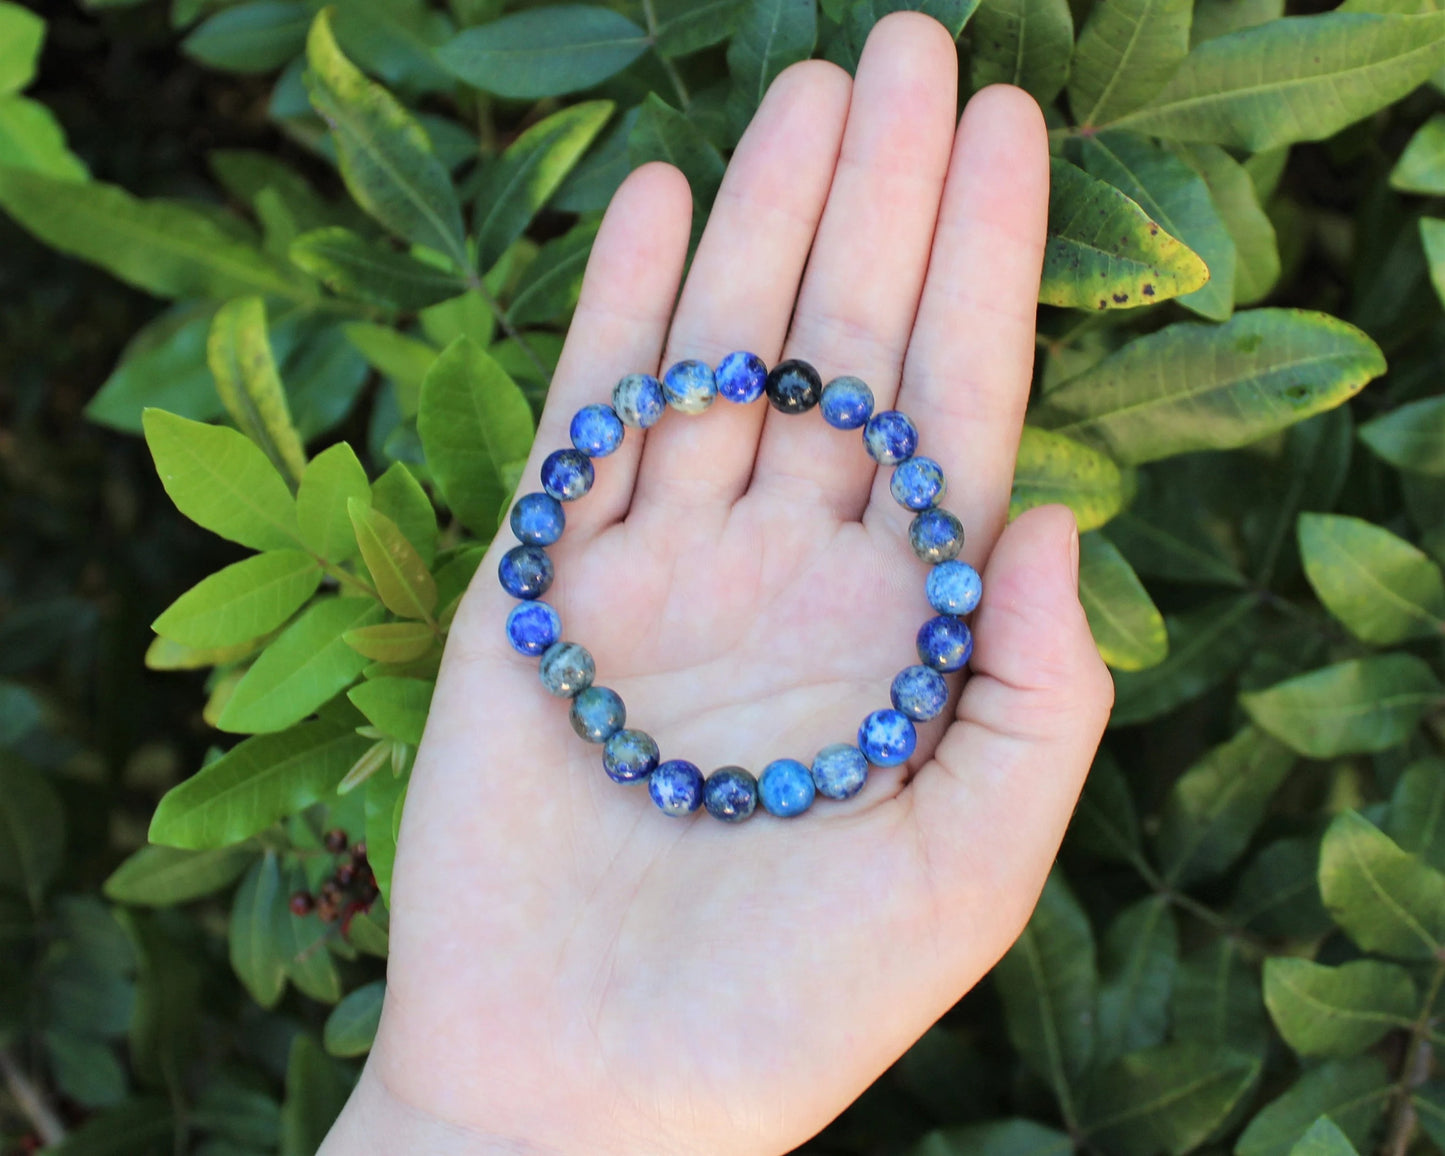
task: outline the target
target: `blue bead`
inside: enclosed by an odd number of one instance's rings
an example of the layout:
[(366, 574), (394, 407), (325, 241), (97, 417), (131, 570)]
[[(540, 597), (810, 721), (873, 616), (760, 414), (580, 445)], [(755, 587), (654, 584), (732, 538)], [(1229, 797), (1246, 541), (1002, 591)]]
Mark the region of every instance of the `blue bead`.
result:
[(930, 667), (922, 665), (913, 665), (900, 672), (892, 682), (890, 695), (893, 706), (911, 719), (917, 721), (928, 721), (938, 716), (947, 704), (950, 689), (940, 673)]
[(798, 359), (791, 359), (780, 363), (769, 372), (765, 385), (765, 391), (773, 408), (785, 414), (802, 414), (818, 405), (822, 394), (822, 380), (816, 369), (808, 362)]
[(916, 449), (918, 441), (917, 429), (908, 417), (895, 409), (874, 414), (865, 425), (863, 435), (866, 451), (879, 463), (885, 465), (896, 465), (910, 458)]
[(930, 572), (926, 581), (926, 593), (930, 605), (942, 615), (962, 616), (972, 612), (979, 604), (982, 592), (981, 578), (974, 568), (966, 563), (951, 559), (934, 567)]
[(914, 752), (917, 740), (913, 724), (900, 710), (884, 709), (873, 712), (866, 717), (859, 729), (858, 745), (866, 759), (875, 766), (888, 767), (903, 764)]
[(748, 404), (762, 396), (767, 375), (767, 369), (763, 361), (755, 354), (743, 350), (728, 354), (718, 365), (715, 374), (717, 393), (728, 401), (740, 404)]
[(544, 550), (538, 546), (518, 545), (504, 554), (499, 564), (498, 572), (500, 583), (507, 593), (519, 599), (529, 600), (538, 598), (550, 588), (554, 575), (553, 564)]
[(524, 602), (513, 608), (506, 621), (506, 633), (513, 648), (523, 655), (538, 656), (559, 640), (561, 632), (560, 618), (549, 604), (542, 602)]
[(924, 623), (917, 634), (917, 650), (922, 663), (940, 671), (948, 672), (960, 670), (971, 656), (973, 645), (972, 636), (968, 626), (956, 617), (941, 615)]
[(612, 396), (613, 408), (624, 424), (633, 428), (647, 429), (659, 421), (666, 409), (666, 399), (660, 382), (650, 374), (631, 374), (622, 378), (614, 388)]
[(552, 496), (543, 492), (533, 492), (523, 496), (514, 504), (510, 516), (510, 525), (514, 534), (522, 543), (537, 546), (548, 546), (559, 540), (565, 527), (565, 515), (563, 506)]
[(568, 429), (574, 448), (592, 458), (607, 456), (616, 451), (622, 443), (625, 431), (623, 423), (611, 405), (593, 404), (582, 408), (574, 416)]
[(761, 805), (770, 813), (779, 817), (791, 817), (806, 811), (813, 803), (817, 790), (810, 769), (796, 759), (778, 759), (766, 766), (758, 782), (758, 792)]
[(704, 807), (713, 817), (729, 822), (739, 822), (754, 814), (758, 800), (758, 782), (751, 773), (741, 767), (729, 766), (713, 771), (705, 780), (703, 792)]
[(920, 511), (934, 506), (945, 490), (946, 484), (943, 470), (934, 459), (923, 456), (915, 456), (899, 464), (894, 471), (890, 484), (890, 491), (895, 500), (906, 509)]
[(559, 697), (573, 697), (591, 685), (595, 676), (595, 664), (590, 652), (578, 644), (570, 642), (557, 642), (547, 649), (542, 656), (539, 671), (542, 683), (549, 693)]
[(651, 773), (648, 779), (649, 794), (658, 808), (668, 815), (683, 816), (696, 811), (702, 804), (704, 781), (698, 766), (684, 760), (676, 759), (661, 763)]
[(591, 460), (583, 453), (575, 449), (565, 449), (552, 452), (544, 461), (541, 468), (541, 479), (544, 490), (551, 496), (562, 502), (575, 500), (585, 495), (593, 485), (595, 473)]
[(961, 522), (950, 512), (936, 507), (921, 512), (911, 521), (909, 533), (910, 543), (915, 553), (922, 561), (935, 564), (951, 560), (957, 556), (964, 543), (964, 532)]
[(818, 793), (830, 799), (847, 799), (856, 794), (864, 785), (868, 772), (867, 760), (857, 746), (844, 743), (836, 743), (823, 748), (815, 758), (812, 768), (812, 775)]
[(603, 767), (609, 778), (618, 783), (632, 783), (648, 777), (659, 765), (659, 749), (655, 740), (645, 732), (633, 729), (624, 729), (618, 731), (606, 740), (603, 751)]
[(666, 369), (663, 379), (662, 386), (668, 404), (680, 412), (687, 414), (700, 413), (710, 407), (717, 395), (717, 387), (712, 369), (705, 363), (694, 360), (683, 360)]
[(829, 382), (824, 388), (821, 396), (820, 407), (823, 418), (830, 426), (842, 430), (858, 429), (865, 425), (873, 411), (874, 399), (871, 389), (861, 379), (854, 376), (841, 376)]
[(575, 732), (587, 742), (603, 743), (624, 727), (626, 714), (624, 704), (619, 695), (609, 688), (594, 685), (580, 692), (572, 701), (570, 720)]

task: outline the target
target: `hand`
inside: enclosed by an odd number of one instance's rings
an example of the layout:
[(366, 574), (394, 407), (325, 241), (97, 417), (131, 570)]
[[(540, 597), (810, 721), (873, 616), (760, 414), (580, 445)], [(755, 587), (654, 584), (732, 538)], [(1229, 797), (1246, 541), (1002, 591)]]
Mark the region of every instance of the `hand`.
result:
[[(363, 1081), (326, 1148), (327, 1156), (353, 1151), (560, 1153), (564, 1156), (778, 1156), (821, 1129), (987, 971), (1020, 932), (1041, 889), (1107, 717), (1113, 691), (1076, 597), (1077, 533), (1067, 509), (1035, 509), (1004, 529), (1014, 458), (1030, 382), (1048, 183), (1045, 123), (1028, 95), (1000, 86), (975, 96), (955, 132), (956, 49), (938, 23), (909, 12), (879, 22), (853, 81), (830, 63), (804, 62), (779, 76), (737, 150), (674, 312), (689, 237), (690, 191), (670, 166), (643, 166), (618, 190), (601, 229), (521, 491), (536, 489), (541, 458), (566, 443), (569, 417), (627, 373), (744, 349), (865, 378), (879, 404), (908, 412), (953, 485), (945, 503), (967, 526), (966, 557), (986, 575), (971, 677), (947, 717), (924, 727), (909, 767), (874, 771), (861, 795), (785, 821), (761, 813), (740, 826), (663, 816), (641, 786), (614, 785), (537, 678), (537, 663), (511, 651), (502, 626), (512, 602), (496, 584), (497, 559), (514, 541), (504, 528), (456, 617), (408, 798), (396, 872), (386, 1014)], [(852, 738), (863, 715), (882, 705), (928, 611), (903, 512), (859, 442), (820, 420), (719, 401), (702, 417), (673, 414), (599, 463), (594, 491), (569, 507), (550, 601), (628, 707), (628, 723), (657, 737), (664, 756), (753, 768)]]

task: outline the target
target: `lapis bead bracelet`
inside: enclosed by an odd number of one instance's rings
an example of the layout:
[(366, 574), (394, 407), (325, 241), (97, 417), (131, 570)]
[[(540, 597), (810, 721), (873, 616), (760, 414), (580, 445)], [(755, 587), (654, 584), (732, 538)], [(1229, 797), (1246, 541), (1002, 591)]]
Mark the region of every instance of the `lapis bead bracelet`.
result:
[[(807, 812), (817, 797), (845, 800), (861, 791), (871, 766), (890, 767), (906, 764), (918, 745), (915, 724), (937, 718), (947, 706), (951, 690), (943, 674), (964, 670), (972, 652), (973, 638), (964, 618), (981, 602), (982, 582), (975, 568), (957, 559), (965, 540), (961, 521), (938, 504), (947, 489), (943, 470), (935, 460), (918, 454), (919, 433), (912, 420), (897, 410), (874, 411), (874, 396), (866, 383), (854, 376), (840, 376), (824, 385), (817, 371), (804, 360), (786, 360), (770, 370), (757, 355), (739, 350), (712, 367), (698, 360), (679, 361), (659, 379), (648, 374), (628, 374), (614, 387), (610, 404), (584, 405), (569, 422), (571, 446), (551, 453), (541, 467), (542, 491), (525, 494), (514, 503), (508, 522), (519, 543), (500, 559), (499, 581), (519, 601), (507, 618), (506, 631), (514, 650), (540, 660), (540, 678), (547, 692), (570, 701), (571, 726), (584, 741), (602, 746), (602, 771), (616, 783), (646, 783), (654, 804), (667, 815), (688, 816), (701, 808), (727, 823), (745, 820), (759, 808), (782, 818)], [(879, 465), (891, 467), (890, 494), (913, 515), (908, 538), (915, 555), (930, 567), (925, 584), (926, 598), (936, 614), (920, 627), (916, 640), (919, 663), (900, 671), (889, 688), (891, 704), (864, 717), (854, 742), (826, 745), (809, 765), (792, 758), (776, 759), (755, 776), (745, 768), (727, 765), (707, 774), (687, 759), (662, 759), (657, 741), (643, 730), (626, 728), (626, 707), (615, 690), (595, 684), (595, 660), (583, 646), (563, 639), (559, 614), (541, 598), (551, 586), (555, 572), (546, 548), (558, 542), (565, 528), (565, 504), (585, 497), (595, 481), (594, 461), (618, 450), (628, 427), (643, 431), (658, 422), (669, 407), (683, 414), (702, 413), (719, 397), (735, 404), (750, 404), (764, 396), (777, 411), (794, 416), (818, 408), (826, 424), (843, 431), (861, 430), (865, 451)]]

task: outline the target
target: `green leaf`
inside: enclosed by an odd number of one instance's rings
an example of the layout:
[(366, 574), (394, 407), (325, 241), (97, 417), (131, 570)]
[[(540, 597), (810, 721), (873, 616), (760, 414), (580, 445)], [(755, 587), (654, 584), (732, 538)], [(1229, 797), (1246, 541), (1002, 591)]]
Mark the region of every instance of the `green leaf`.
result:
[(320, 557), (332, 562), (344, 561), (356, 555), (357, 545), (348, 505), (353, 500), (369, 506), (371, 502), (371, 488), (364, 468), (349, 445), (342, 441), (317, 455), (306, 467), (296, 497), (296, 514), (301, 540)]
[(260, 292), (300, 303), (311, 303), (315, 294), (305, 277), (218, 224), (211, 214), (174, 200), (141, 201), (117, 186), (95, 181), (83, 182), (0, 166), (0, 205), (20, 224), (52, 248), (95, 264), (127, 283), (158, 296), (226, 298)]
[(380, 677), (360, 683), (349, 692), (349, 698), (374, 726), (393, 739), (415, 746), (420, 744), (433, 691), (433, 683), (428, 680), (398, 677)]
[(1284, 15), (1284, 0), (1195, 0), (1193, 16), (1190, 32), (1191, 46), (1212, 38), (1277, 19)]
[(437, 351), (425, 342), (402, 334), (387, 326), (353, 321), (342, 327), (347, 339), (377, 371), (390, 378), (396, 387), (397, 400), (404, 415), (415, 416), (424, 379), (437, 360)]
[(693, 199), (692, 246), (696, 244), (720, 185), (725, 167), (721, 154), (694, 124), (654, 93), (649, 93), (641, 106), (628, 140), (629, 159), (634, 168), (651, 161), (662, 161), (676, 166), (688, 179)]
[(149, 835), (152, 842), (183, 848), (200, 850), (236, 844), (329, 795), (350, 766), (371, 745), (348, 723), (319, 720), (301, 724), (282, 733), (249, 738), (168, 792), (162, 799), (152, 820)]
[(359, 547), (383, 604), (400, 617), (430, 621), (437, 599), (436, 585), (424, 561), (392, 520), (370, 506), (370, 501), (352, 498), (350, 502), (349, 513)]
[(1126, 1053), (1161, 1044), (1169, 1024), (1169, 1008), (1179, 951), (1178, 930), (1168, 901), (1160, 896), (1149, 896), (1131, 905), (1116, 917), (1103, 938), (1100, 955), (1100, 981), (1097, 1010), (1097, 1042), (1094, 1063), (1102, 1064)]
[(47, 106), (24, 97), (0, 95), (0, 166), (36, 172), (54, 178), (73, 181), (86, 181), (88, 172), (83, 162), (68, 149), (64, 128)]
[(1047, 237), (1039, 299), (1043, 304), (1101, 310), (1155, 303), (1195, 291), (1206, 283), (1210, 272), (1200, 257), (1150, 218), (1139, 205), (1110, 184), (1096, 179), (1056, 156), (1050, 160), (1051, 183)]
[(1157, 665), (1167, 656), (1168, 642), (1164, 621), (1135, 572), (1113, 544), (1100, 533), (1092, 532), (1080, 536), (1079, 598), (1084, 607), (1095, 641), (1104, 660), (1115, 669), (1136, 671)]
[(436, 515), (430, 499), (407, 467), (399, 462), (393, 464), (372, 486), (373, 507), (394, 521), (429, 566), (435, 557), (437, 529)]
[(1230, 909), (1241, 925), (1265, 935), (1306, 940), (1317, 938), (1330, 928), (1331, 921), (1320, 897), (1318, 879), (1319, 840), (1312, 837), (1280, 839), (1263, 849), (1241, 874)]
[(1357, 1151), (1343, 1131), (1329, 1117), (1320, 1117), (1290, 1150), (1289, 1156), (1358, 1156)]
[(253, 999), (264, 1008), (273, 1008), (284, 993), (286, 978), (286, 961), (280, 941), (281, 919), (287, 900), (282, 888), (282, 878), (276, 853), (269, 850), (251, 868), (236, 893), (232, 908), (228, 940), (231, 965), (236, 975)]
[(43, 894), (62, 864), (65, 844), (65, 827), (60, 799), (47, 777), (11, 756), (0, 762), (0, 889), (10, 890), (26, 898), (33, 910), (39, 911)]
[(1300, 958), (1272, 957), (1264, 962), (1264, 1001), (1285, 1042), (1302, 1056), (1344, 1057), (1364, 1052), (1392, 1028), (1411, 1026), (1420, 998), (1408, 971), (1398, 966), (1371, 960), (1360, 960), (1329, 968)]
[(179, 307), (162, 315), (135, 335), (115, 369), (87, 405), (84, 413), (89, 420), (125, 433), (142, 434), (142, 413), (149, 406), (199, 421), (209, 421), (225, 413), (205, 356), (210, 324), (210, 314), (196, 315), (193, 311)]
[(1069, 104), (1076, 123), (1084, 127), (1103, 126), (1136, 109), (1158, 93), (1188, 53), (1192, 6), (1189, 0), (1101, 0), (1092, 9), (1074, 47), (1068, 89)]
[(391, 664), (407, 663), (420, 658), (438, 641), (434, 629), (423, 622), (401, 622), (381, 624), (349, 631), (343, 636), (348, 645), (370, 660)]
[(345, 643), (342, 636), (349, 630), (374, 623), (382, 617), (380, 608), (367, 598), (334, 598), (316, 602), (263, 651), (235, 688), (217, 722), (220, 729), (239, 733), (265, 733), (284, 730), (308, 715), (351, 684), (366, 662)]
[(308, 36), (306, 85), (312, 104), (332, 130), (343, 180), (355, 201), (388, 230), (401, 237), (450, 257), (459, 271), (469, 268), (461, 211), (446, 168), (434, 155), (426, 133), (410, 114), (387, 90), (367, 79), (341, 52), (332, 33), (329, 12), (324, 9), (317, 17)]
[(1028, 91), (1044, 108), (1051, 104), (1067, 80), (1074, 35), (1073, 19), (1067, 0), (982, 0), (971, 21), (973, 48), (971, 63), (973, 85), (977, 89), (993, 83), (1013, 84)]
[(759, 105), (770, 84), (783, 69), (812, 55), (817, 36), (817, 18), (814, 0), (747, 0), (727, 52), (727, 62), (743, 121)]
[(439, 357), (424, 381), (418, 415), (418, 429), (432, 473), (454, 513), (473, 533), (488, 539), (497, 525), (500, 508), (512, 489), (507, 470), (526, 459), (534, 433), (532, 411), (520, 389), (490, 356), (466, 337), (455, 340)]
[(1172, 1014), (1174, 1039), (1227, 1048), (1239, 1053), (1263, 1056), (1268, 1043), (1268, 1028), (1264, 1015), (1256, 967), (1244, 959), (1242, 942), (1234, 937), (1221, 936), (1187, 955), (1177, 968), (1173, 995)]
[(144, 1083), (166, 1086), (179, 1095), (178, 1082), (187, 1071), (197, 1050), (202, 1022), (201, 1007), (202, 973), (194, 953), (170, 934), (168, 922), (159, 918), (157, 913), (122, 910), (118, 917), (132, 938), (138, 965), (134, 1009), (129, 1031), (130, 1057), (133, 1066)]
[(577, 303), (586, 266), (600, 222), (583, 221), (565, 234), (544, 244), (522, 275), (513, 294), (507, 313), (507, 322), (516, 328), (562, 320), (570, 315)]
[[(901, 11), (916, 11), (932, 17), (956, 40), (978, 6), (980, 0), (853, 0), (848, 6), (842, 26), (828, 41), (826, 57), (850, 72), (855, 72), (865, 44), (875, 26), (884, 16)], [(740, 113), (743, 105), (736, 103), (733, 111)], [(825, 2), (823, 9), (826, 16), (828, 6)]]
[(600, 6), (560, 4), (514, 13), (483, 25), (466, 29), (437, 50), (437, 59), (450, 72), (473, 87), (505, 97), (528, 99), (560, 95), (589, 88), (624, 69), (646, 50), (649, 42), (646, 32), (624, 16)]
[[(288, 977), (300, 992), (320, 1002), (334, 1004), (342, 998), (341, 981), (327, 943), (332, 934), (328, 926), (313, 914), (303, 917), (295, 916), (288, 907), (277, 914), (282, 924), (281, 943), (286, 956), (286, 968)], [(299, 866), (294, 866), (289, 874), (288, 891), (307, 890), (307, 877)]]
[(908, 1156), (1070, 1156), (1076, 1150), (1072, 1139), (1066, 1134), (1044, 1126), (1030, 1119), (1016, 1118), (930, 1132)]
[(37, 64), (46, 33), (46, 21), (29, 9), (16, 3), (4, 2), (0, 4), (0, 96), (17, 92), (29, 85), (35, 77)]
[(1401, 469), (1434, 476), (1445, 476), (1445, 397), (1432, 397), (1403, 405), (1362, 425), (1359, 430), (1360, 439), (1379, 457)]
[(1432, 196), (1445, 195), (1445, 113), (1437, 113), (1418, 129), (1410, 139), (1391, 172), (1389, 179), (1391, 187), (1401, 192)]
[(1143, 859), (1137, 813), (1128, 783), (1111, 755), (1102, 747), (1096, 754), (1077, 807), (1069, 832), (1072, 844), (1085, 849), (1095, 856), (1112, 862), (1133, 863)]
[[(1436, 1147), (1440, 1147), (1445, 1134), (1445, 1087), (1437, 1080), (1429, 1080), (1415, 1091), (1411, 1099), (1411, 1104), (1415, 1109), (1423, 1132)], [(1337, 1156), (1333, 1151), (1320, 1156)], [(1349, 1156), (1348, 1152), (1341, 1156)]]
[(238, 1145), (253, 1146), (268, 1150), (274, 1149), (279, 1137), (279, 1105), (268, 1093), (232, 1082), (223, 1076), (211, 1079), (199, 1093), (189, 1115), (189, 1122), (195, 1127), (220, 1136)]
[(1445, 219), (1426, 217), (1421, 217), (1419, 224), (1419, 230), (1432, 284), (1440, 301), (1445, 304)]
[(1377, 15), (1347, 12), (1287, 17), (1209, 40), (1194, 49), (1148, 105), (1113, 121), (1114, 125), (1173, 140), (1204, 141), (1253, 153), (1300, 141), (1321, 140), (1405, 96), (1438, 68), (1445, 36), (1445, 10), (1418, 16)]
[(1166, 798), (1155, 843), (1160, 867), (1169, 886), (1182, 887), (1222, 873), (1242, 854), (1263, 818), (1270, 801), (1296, 762), (1293, 752), (1254, 727), (1246, 727), (1228, 741), (1210, 750), (1174, 783)]
[(1123, 507), (1125, 499), (1124, 480), (1117, 466), (1105, 455), (1070, 439), (1032, 426), (1024, 426), (1018, 450), (1009, 510), (1011, 519), (1029, 508), (1051, 503), (1064, 503), (1073, 511), (1081, 531), (1093, 530), (1107, 522)]
[(1328, 758), (1343, 754), (1382, 751), (1404, 741), (1426, 713), (1440, 702), (1443, 687), (1423, 660), (1408, 654), (1396, 653), (1342, 662), (1285, 680), (1264, 690), (1240, 694), (1240, 703), (1257, 724), (1307, 757)]
[(467, 288), (463, 278), (339, 227), (327, 227), (304, 233), (289, 244), (289, 259), (342, 297), (386, 308), (418, 310), (456, 296)]
[(270, 72), (284, 66), (303, 49), (312, 12), (308, 6), (295, 0), (251, 0), (222, 10), (207, 19), (182, 41), (182, 49), (194, 59), (214, 69), (238, 73)]
[(1138, 463), (1200, 449), (1225, 449), (1247, 444), (1343, 403), (1386, 369), (1382, 353), (1364, 333), (1326, 314), (1280, 309), (1260, 309), (1238, 314), (1221, 326), (1184, 322), (1135, 339), (1088, 370), (1053, 389), (1032, 417), (1040, 425), (1105, 449), (1120, 463)]
[(46, 1030), (43, 1035), (46, 1053), (59, 1090), (83, 1107), (95, 1109), (113, 1106), (125, 1100), (127, 1091), (127, 1076), (111, 1044), (86, 1038), (67, 1031)]
[(1327, 1062), (1305, 1072), (1292, 1087), (1257, 1113), (1235, 1145), (1235, 1156), (1287, 1156), (1323, 1114), (1336, 1124), (1352, 1142), (1363, 1146), (1394, 1091), (1393, 1081), (1380, 1060), (1369, 1056)]
[(1322, 845), (1319, 869), (1320, 892), (1333, 918), (1362, 949), (1405, 959), (1432, 959), (1445, 943), (1445, 877), (1418, 857), (1404, 852), (1390, 838), (1356, 812), (1346, 812), (1331, 822)]
[(320, 583), (322, 572), (311, 555), (299, 550), (276, 550), (262, 553), (227, 567), (203, 580), (173, 603), (151, 625), (158, 634), (184, 645), (201, 648), (218, 648), (236, 645), (260, 637), (281, 625), (310, 598)]
[(1260, 196), (1247, 170), (1224, 150), (1214, 145), (1175, 145), (1176, 152), (1203, 177), (1218, 213), (1234, 244), (1235, 253), (1233, 297), (1235, 305), (1252, 304), (1267, 296), (1279, 279), (1281, 268), (1279, 249), (1274, 225), (1260, 204)]
[(1402, 773), (1392, 795), (1384, 826), (1385, 831), (1404, 851), (1419, 855), (1435, 869), (1445, 870), (1445, 760), (1433, 757), (1413, 762)]
[(374, 775), (365, 783), (365, 825), (368, 859), (384, 899), (390, 901), (391, 878), (396, 852), (396, 831), (405, 796), (407, 780), (389, 775)]
[(736, 28), (745, 0), (655, 0), (656, 28), (654, 47), (661, 56), (669, 58), (687, 55), (728, 39)]
[(104, 881), (103, 894), (113, 901), (132, 905), (164, 907), (185, 903), (223, 889), (237, 879), (255, 859), (257, 853), (251, 846), (236, 846), (194, 851), (151, 845), (142, 847), (133, 853)]
[(528, 128), (484, 169), (477, 196), (478, 216), (475, 233), (479, 268), (490, 269), (522, 234), (594, 140), (616, 107), (608, 100), (582, 102), (559, 111)]
[(284, 481), (259, 448), (243, 434), (228, 428), (208, 425), (154, 409), (146, 409), (142, 418), (146, 439), (164, 488), (182, 514), (213, 533), (260, 551), (296, 546), (299, 539), (294, 500)]
[(1305, 573), (1324, 607), (1361, 640), (1383, 646), (1422, 636), (1438, 636), (1445, 628), (1445, 578), (1436, 564), (1419, 549), (1381, 527), (1359, 518), (1338, 515), (1303, 513), (1298, 520), (1299, 545)]
[(352, 1079), (348, 1071), (324, 1053), (312, 1037), (303, 1032), (297, 1034), (292, 1042), (286, 1071), (285, 1094), (281, 1115), (281, 1133), (280, 1156), (314, 1156), (345, 1103), (351, 1091)]
[(69, 1134), (58, 1144), (45, 1149), (47, 1156), (162, 1156), (174, 1150), (175, 1123), (169, 1106), (163, 1099), (146, 1097), (126, 1101), (94, 1116)]
[(334, 1056), (349, 1058), (367, 1054), (370, 1050), (379, 1025), (386, 982), (378, 980), (351, 991), (332, 1011), (325, 1023), (323, 1041), (326, 1051)]

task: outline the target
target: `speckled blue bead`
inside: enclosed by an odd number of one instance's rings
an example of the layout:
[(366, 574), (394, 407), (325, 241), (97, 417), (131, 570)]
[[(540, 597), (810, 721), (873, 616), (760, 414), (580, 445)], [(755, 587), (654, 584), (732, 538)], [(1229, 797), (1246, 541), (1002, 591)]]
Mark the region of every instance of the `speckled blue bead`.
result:
[(883, 768), (904, 764), (915, 750), (917, 739), (912, 721), (899, 710), (883, 709), (871, 713), (864, 719), (858, 733), (858, 747), (870, 763)]
[(828, 425), (841, 430), (854, 430), (864, 426), (873, 412), (874, 398), (871, 390), (866, 383), (856, 376), (841, 376), (832, 380), (824, 387), (820, 402), (821, 413)]
[(816, 369), (808, 362), (798, 359), (791, 359), (780, 363), (769, 372), (765, 385), (765, 391), (772, 407), (780, 412), (791, 415), (804, 413), (818, 405), (822, 394), (822, 380)]
[(506, 621), (506, 633), (513, 648), (523, 655), (539, 656), (559, 640), (561, 632), (561, 623), (558, 614), (549, 604), (542, 602), (524, 602), (513, 608)]
[(538, 598), (550, 588), (554, 577), (554, 569), (551, 560), (541, 547), (529, 545), (518, 545), (503, 555), (498, 568), (499, 581), (508, 594), (520, 599), (529, 600)]
[(922, 561), (933, 564), (949, 561), (956, 557), (964, 545), (964, 531), (961, 523), (950, 511), (935, 507), (921, 512), (911, 521), (909, 533), (910, 543), (915, 553)]
[(570, 720), (574, 731), (587, 742), (604, 743), (624, 726), (626, 714), (625, 707), (619, 695), (609, 688), (594, 685), (580, 692), (572, 701)]
[(951, 559), (934, 567), (930, 572), (926, 581), (926, 593), (930, 605), (942, 615), (962, 616), (972, 612), (980, 602), (982, 591), (982, 581), (977, 571), (966, 563)]
[(590, 652), (578, 644), (564, 641), (553, 644), (542, 655), (539, 671), (541, 681), (548, 692), (556, 696), (570, 698), (591, 686), (595, 676), (595, 664)]
[(754, 813), (758, 800), (758, 784), (753, 775), (745, 769), (737, 766), (727, 766), (716, 770), (707, 776), (703, 790), (703, 801), (705, 809), (714, 817), (727, 822), (739, 822), (748, 818)]
[(524, 545), (545, 546), (555, 543), (561, 536), (565, 527), (565, 515), (563, 506), (552, 496), (543, 492), (533, 492), (520, 497), (512, 508), (509, 521), (514, 534)]
[(757, 355), (743, 350), (728, 354), (718, 365), (714, 374), (718, 394), (728, 401), (740, 404), (748, 404), (762, 396), (767, 375), (766, 365)]
[(930, 667), (923, 665), (913, 665), (899, 672), (891, 684), (890, 695), (893, 706), (914, 721), (928, 721), (938, 716), (946, 705), (949, 695), (949, 688), (942, 675)]
[(863, 437), (866, 450), (878, 463), (885, 465), (896, 465), (910, 458), (917, 448), (918, 438), (916, 427), (907, 416), (897, 410), (888, 410), (873, 415), (865, 425)]
[(759, 800), (766, 811), (778, 817), (791, 817), (803, 813), (812, 805), (816, 794), (816, 786), (809, 768), (798, 760), (783, 758), (767, 764), (758, 781)]
[(675, 759), (661, 763), (649, 774), (648, 787), (650, 796), (659, 809), (671, 816), (684, 816), (696, 811), (702, 805), (704, 780), (699, 767), (685, 760)]
[(592, 458), (607, 456), (616, 451), (622, 443), (625, 431), (622, 421), (611, 405), (593, 404), (582, 408), (573, 417), (568, 431), (574, 448)]
[(925, 622), (917, 634), (917, 651), (922, 662), (926, 665), (940, 671), (948, 672), (960, 670), (971, 656), (973, 645), (972, 636), (968, 626), (959, 619), (948, 615), (941, 615)]
[(841, 800), (847, 799), (858, 793), (866, 781), (869, 763), (857, 746), (844, 743), (837, 743), (824, 747), (815, 758), (811, 771), (818, 793), (830, 799)]
[(614, 410), (625, 425), (639, 429), (647, 429), (659, 421), (666, 409), (666, 400), (661, 383), (650, 374), (629, 374), (621, 379), (613, 389), (612, 402)]
[(585, 495), (593, 485), (595, 473), (591, 460), (583, 453), (575, 449), (554, 450), (544, 461), (541, 468), (541, 479), (544, 490), (551, 496), (562, 502), (573, 501)]
[(605, 773), (614, 781), (620, 783), (630, 783), (639, 781), (649, 776), (658, 766), (660, 757), (658, 745), (650, 735), (643, 731), (623, 728), (606, 740), (603, 751), (603, 765)]
[(683, 360), (666, 369), (662, 383), (667, 403), (680, 412), (687, 414), (701, 413), (712, 405), (718, 393), (713, 370), (705, 363), (694, 360)]
[(945, 490), (946, 483), (943, 471), (937, 462), (925, 456), (915, 456), (899, 464), (894, 471), (890, 484), (890, 491), (895, 500), (906, 509), (920, 511), (934, 506)]

